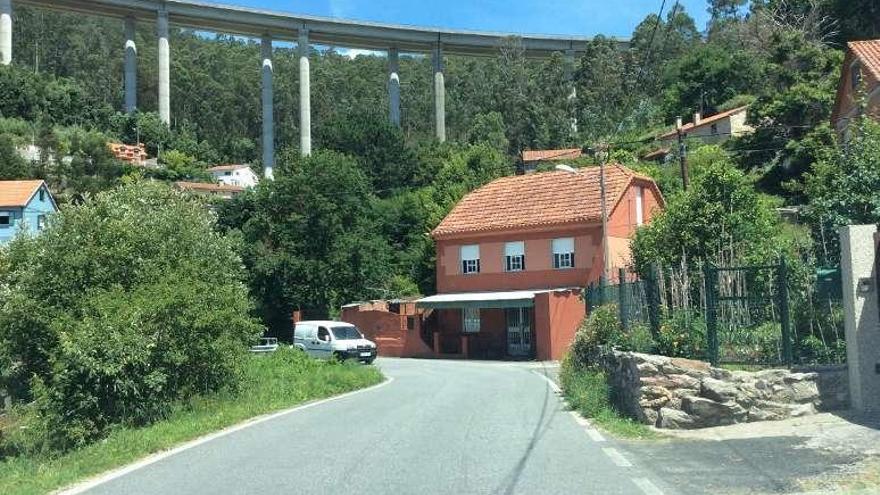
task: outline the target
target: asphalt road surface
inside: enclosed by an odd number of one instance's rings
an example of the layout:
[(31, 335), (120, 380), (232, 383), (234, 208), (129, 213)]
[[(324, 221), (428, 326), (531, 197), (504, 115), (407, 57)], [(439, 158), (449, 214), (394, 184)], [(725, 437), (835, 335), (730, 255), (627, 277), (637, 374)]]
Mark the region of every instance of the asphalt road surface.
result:
[(609, 440), (566, 411), (549, 382), (541, 375), (541, 363), (484, 363), (451, 361), (380, 359), (377, 363), (392, 381), (386, 385), (269, 420), (188, 449), (94, 487), (88, 494), (382, 494), (625, 494), (654, 495), (675, 493), (641, 469)]

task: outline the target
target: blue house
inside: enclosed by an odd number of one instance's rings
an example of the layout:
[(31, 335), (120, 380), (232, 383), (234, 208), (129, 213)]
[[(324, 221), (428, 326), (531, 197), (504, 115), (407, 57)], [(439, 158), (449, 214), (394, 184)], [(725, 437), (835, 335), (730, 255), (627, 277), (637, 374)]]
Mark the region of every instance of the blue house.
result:
[(0, 245), (7, 243), (21, 231), (36, 233), (45, 228), (48, 216), (56, 212), (58, 208), (46, 185), (43, 180), (23, 180), (19, 181), (0, 181)]

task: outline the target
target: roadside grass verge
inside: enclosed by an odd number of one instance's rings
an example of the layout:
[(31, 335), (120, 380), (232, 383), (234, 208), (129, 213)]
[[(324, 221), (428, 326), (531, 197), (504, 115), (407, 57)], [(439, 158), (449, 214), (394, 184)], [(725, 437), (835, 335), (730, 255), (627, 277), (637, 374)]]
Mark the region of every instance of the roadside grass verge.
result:
[(650, 440), (662, 438), (661, 434), (630, 418), (625, 417), (614, 408), (611, 401), (611, 391), (603, 372), (587, 369), (576, 369), (567, 358), (562, 364), (560, 371), (560, 381), (564, 396), (573, 409), (579, 412), (583, 417), (588, 418), (597, 426), (615, 437), (629, 439)]
[(26, 495), (46, 493), (84, 479), (127, 464), (151, 454), (171, 448), (178, 444), (238, 423), (253, 417), (287, 408), (309, 401), (328, 397), (380, 383), (384, 378), (377, 368), (356, 363), (338, 363), (317, 361), (295, 351), (284, 349), (271, 355), (250, 357), (239, 393), (222, 393), (196, 399), (177, 405), (165, 419), (145, 427), (119, 427), (102, 440), (83, 448), (55, 456), (15, 457), (0, 461), (0, 495)]

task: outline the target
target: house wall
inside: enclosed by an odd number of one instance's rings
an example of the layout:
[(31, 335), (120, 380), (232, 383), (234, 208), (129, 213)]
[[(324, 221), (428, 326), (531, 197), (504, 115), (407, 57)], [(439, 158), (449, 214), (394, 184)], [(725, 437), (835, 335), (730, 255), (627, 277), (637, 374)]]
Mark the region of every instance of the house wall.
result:
[[(581, 287), (599, 279), (602, 271), (601, 224), (559, 227), (548, 229), (522, 229), (503, 233), (471, 234), (453, 239), (437, 239), (437, 292), (441, 293), (540, 289), (566, 287)], [(636, 179), (609, 213), (608, 227), (610, 256), (612, 268), (627, 266), (630, 259), (629, 241), (636, 229), (636, 187), (643, 187), (643, 211), (644, 223), (649, 222), (662, 203), (661, 197), (649, 181)], [(552, 265), (552, 238), (573, 237), (575, 241), (575, 267), (571, 269), (554, 269)], [(524, 241), (526, 270), (518, 272), (504, 272), (504, 250), (505, 242)], [(481, 272), (474, 274), (460, 274), (460, 246), (478, 243), (480, 247)]]
[(850, 51), (845, 58), (840, 78), (839, 92), (835, 108), (833, 125), (841, 136), (845, 136), (848, 125), (851, 120), (859, 115), (859, 101), (863, 96), (860, 92), (867, 96), (865, 112), (876, 120), (880, 120), (880, 82), (872, 76), (869, 70), (861, 69), (862, 86), (858, 92), (853, 91), (851, 66), (856, 61)]
[(536, 294), (534, 311), (535, 315), (536, 345), (536, 359), (541, 360), (558, 360), (563, 358), (573, 340), (578, 327), (586, 314), (585, 304), (581, 297), (581, 290), (574, 290), (570, 291), (557, 291)]
[[(340, 320), (356, 325), (366, 337), (377, 344), (379, 356), (402, 357), (425, 357), (433, 355), (433, 350), (423, 342), (420, 336), (421, 326), (421, 319), (415, 314), (399, 314), (390, 312), (383, 308), (367, 309), (363, 307), (354, 306), (342, 308)], [(413, 326), (410, 330), (407, 323), (407, 317), (412, 318)]]
[(12, 240), (21, 228), (22, 218), (22, 209), (14, 207), (0, 207), (0, 212), (6, 213), (10, 213), (10, 224), (5, 226), (0, 226), (0, 244), (4, 244)]

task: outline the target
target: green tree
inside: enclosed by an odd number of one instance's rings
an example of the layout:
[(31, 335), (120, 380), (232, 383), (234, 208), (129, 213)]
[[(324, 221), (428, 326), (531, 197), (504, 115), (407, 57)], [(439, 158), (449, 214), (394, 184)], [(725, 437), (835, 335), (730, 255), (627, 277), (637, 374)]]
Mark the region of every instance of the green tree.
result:
[(4, 295), (0, 308), (0, 345), (5, 353), (2, 375), (17, 399), (35, 398), (35, 413), (47, 426), (49, 434), (45, 441), (53, 449), (80, 445), (100, 436), (112, 425), (122, 422), (143, 424), (168, 411), (173, 401), (235, 385), (247, 346), (260, 333), (260, 327), (248, 316), (251, 308), (244, 285), (241, 264), (231, 240), (213, 231), (213, 215), (201, 204), (159, 183), (133, 182), (97, 195), (80, 206), (70, 206), (50, 219), (48, 228), (36, 237), (18, 236), (0, 256), (0, 285)]
[(656, 216), (650, 224), (638, 230), (632, 244), (633, 257), (637, 268), (641, 273), (646, 273), (652, 263), (658, 262), (666, 266), (679, 266), (683, 263), (694, 265), (707, 262), (727, 265), (746, 262), (764, 261), (781, 252), (782, 247), (778, 238), (779, 222), (771, 203), (757, 193), (748, 178), (728, 161), (720, 160), (706, 165), (694, 179), (687, 191), (680, 192), (669, 198), (665, 209)]
[(880, 186), (880, 124), (864, 118), (851, 123), (852, 136), (845, 146), (830, 146), (825, 149), (812, 171), (806, 174), (804, 191), (809, 204), (804, 218), (811, 224), (816, 242), (818, 259), (833, 264), (839, 260), (839, 241), (838, 228), (843, 225), (880, 223), (880, 195), (876, 194)]
[(290, 338), (290, 318), (293, 310), (302, 309), (308, 317), (324, 317), (344, 303), (380, 296), (375, 290), (389, 277), (390, 252), (386, 240), (380, 235), (373, 211), (374, 198), (368, 180), (353, 158), (330, 151), (320, 151), (311, 156), (280, 165), (274, 181), (264, 181), (254, 192), (242, 195), (222, 207), (220, 215), (223, 228), (239, 230), (244, 241), (243, 256), (249, 274), (251, 291), (266, 322), (275, 335)]

